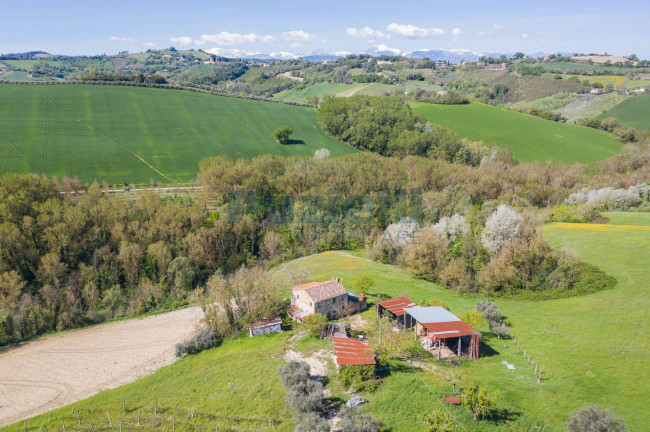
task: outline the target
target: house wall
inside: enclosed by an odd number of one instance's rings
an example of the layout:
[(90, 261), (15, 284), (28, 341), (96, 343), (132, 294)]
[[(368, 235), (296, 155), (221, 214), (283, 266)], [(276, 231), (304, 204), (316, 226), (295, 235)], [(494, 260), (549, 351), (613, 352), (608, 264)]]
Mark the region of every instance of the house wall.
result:
[(291, 303), (292, 306), (310, 313), (321, 313), (329, 319), (336, 317), (342, 309), (347, 307), (347, 294), (328, 299), (318, 302), (314, 302), (308, 294), (299, 290), (292, 292)]
[(310, 313), (314, 313), (314, 306), (312, 301), (310, 297), (303, 291), (302, 293), (299, 289), (292, 292), (291, 302), (291, 306)]

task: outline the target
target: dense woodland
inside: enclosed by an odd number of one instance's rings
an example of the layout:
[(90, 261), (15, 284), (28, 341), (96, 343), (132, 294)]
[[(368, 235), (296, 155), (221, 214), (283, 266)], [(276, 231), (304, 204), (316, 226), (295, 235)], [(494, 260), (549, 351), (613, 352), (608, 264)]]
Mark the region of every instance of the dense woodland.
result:
[[(175, 307), (202, 295), (211, 276), (229, 274), (244, 265), (270, 264), (318, 251), (366, 247), (376, 259), (399, 263), (414, 274), (444, 283), (456, 290), (514, 294), (522, 290), (543, 291), (581, 284), (580, 266), (553, 252), (535, 233), (535, 226), (548, 216), (564, 220), (594, 220), (600, 209), (647, 205), (647, 190), (635, 186), (650, 178), (650, 155), (646, 144), (627, 145), (621, 154), (591, 165), (538, 163), (518, 164), (501, 160), (485, 160), (476, 167), (423, 156), (385, 157), (367, 152), (339, 158), (285, 158), (267, 155), (234, 161), (224, 157), (207, 158), (200, 163), (200, 181), (204, 187), (203, 196), (195, 202), (164, 200), (152, 192), (133, 200), (120, 200), (103, 193), (96, 184), (81, 193), (71, 193), (75, 182), (60, 182), (36, 175), (5, 175), (0, 180), (0, 343), (4, 344), (44, 333), (122, 316)], [(503, 203), (517, 215), (517, 233), (491, 249), (484, 239), (489, 220)], [(405, 246), (380, 241), (385, 228), (407, 217), (420, 221), (422, 241)], [(452, 238), (449, 222), (462, 216), (465, 221), (461, 236)], [(542, 210), (562, 204), (556, 215)]]

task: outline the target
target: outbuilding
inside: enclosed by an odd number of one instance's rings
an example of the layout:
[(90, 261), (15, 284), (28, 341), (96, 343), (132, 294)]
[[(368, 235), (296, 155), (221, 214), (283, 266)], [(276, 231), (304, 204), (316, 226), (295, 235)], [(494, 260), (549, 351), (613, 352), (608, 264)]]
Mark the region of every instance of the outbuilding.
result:
[(279, 317), (270, 319), (264, 319), (257, 322), (249, 325), (249, 333), (250, 337), (271, 333), (281, 333), (282, 331), (281, 325), (283, 320)]

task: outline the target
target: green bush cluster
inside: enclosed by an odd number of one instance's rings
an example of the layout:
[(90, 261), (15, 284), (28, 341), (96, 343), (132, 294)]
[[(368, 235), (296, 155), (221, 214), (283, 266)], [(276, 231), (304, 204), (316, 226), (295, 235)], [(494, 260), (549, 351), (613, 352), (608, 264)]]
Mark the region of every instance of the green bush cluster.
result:
[(339, 372), (339, 379), (342, 386), (346, 389), (350, 388), (355, 391), (367, 391), (371, 392), (376, 390), (379, 385), (379, 381), (376, 380), (375, 373), (375, 365), (341, 365)]

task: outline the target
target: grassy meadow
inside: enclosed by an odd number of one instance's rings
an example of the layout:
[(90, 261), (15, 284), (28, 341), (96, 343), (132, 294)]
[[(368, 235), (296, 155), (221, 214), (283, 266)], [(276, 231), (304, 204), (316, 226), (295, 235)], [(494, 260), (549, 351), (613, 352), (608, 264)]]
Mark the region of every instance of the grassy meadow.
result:
[[(391, 371), (376, 392), (364, 395), (370, 402), (361, 409), (372, 413), (394, 432), (423, 431), (418, 415), (441, 407), (436, 399), (452, 395), (452, 386), (447, 379), (457, 378), (460, 385), (471, 380), (490, 390), (499, 390), (499, 420), (477, 422), (461, 407), (448, 407), (467, 429), (473, 431), (561, 431), (570, 411), (597, 402), (623, 417), (630, 431), (643, 430), (649, 422), (647, 383), (650, 378), (648, 333), (650, 320), (650, 298), (646, 292), (650, 284), (650, 213), (606, 213), (611, 222), (606, 225), (557, 223), (544, 226), (543, 234), (554, 246), (597, 266), (617, 278), (618, 284), (612, 289), (585, 296), (545, 301), (496, 300), (522, 347), (539, 366), (542, 373), (542, 383), (536, 383), (533, 371), (513, 340), (496, 338), (486, 327), (482, 328), (481, 358), (475, 361), (461, 361), (461, 366), (455, 367), (437, 363), (432, 357), (427, 357), (422, 367), (415, 370), (402, 361), (391, 361)], [(108, 430), (105, 410), (110, 411), (114, 426), (123, 417), (132, 429), (141, 407), (148, 425), (135, 429), (152, 430), (152, 404), (156, 403), (165, 410), (157, 417), (158, 428), (171, 425), (171, 415), (176, 415), (177, 427), (214, 431), (215, 425), (272, 430), (260, 422), (269, 415), (279, 431), (293, 430), (292, 415), (285, 404), (286, 393), (278, 379), (276, 370), (293, 331), (285, 334), (226, 341), (221, 347), (182, 359), (150, 376), (118, 389), (105, 391), (88, 399), (53, 412), (48, 430), (59, 430), (62, 418), (68, 426), (76, 423), (75, 409), (85, 418), (94, 419), (97, 430)], [(326, 280), (338, 275), (347, 288), (358, 274), (367, 273), (374, 281), (369, 293), (371, 304), (380, 298), (407, 296), (417, 302), (438, 298), (458, 315), (471, 310), (482, 295), (460, 295), (437, 284), (418, 279), (393, 266), (372, 262), (356, 252), (333, 251), (294, 260), (273, 270), (276, 277), (301, 273), (306, 280)], [(378, 341), (375, 308), (352, 318), (353, 327), (364, 331), (373, 347)], [(320, 349), (331, 349), (330, 342), (303, 337), (292, 348), (308, 356)], [(331, 400), (341, 403), (349, 398), (340, 386), (329, 359)], [(36, 431), (49, 415), (42, 415), (28, 421), (28, 430)], [(23, 430), (23, 422), (5, 428), (11, 431)], [(88, 409), (90, 403), (100, 414), (90, 415)], [(516, 370), (506, 369), (503, 360), (513, 364)], [(198, 412), (194, 419), (188, 418), (193, 407)], [(126, 414), (121, 406), (126, 400)]]
[(557, 161), (570, 162), (586, 162), (603, 159), (618, 153), (623, 145), (610, 134), (582, 126), (545, 120), (530, 115), (478, 103), (473, 103), (462, 105), (442, 105), (416, 102), (412, 104), (414, 111), (424, 116), (428, 121), (448, 127), (453, 130), (460, 136), (476, 141), (483, 141), (487, 144), (496, 143), (510, 149), (515, 157), (524, 162), (539, 160), (544, 161), (551, 159)]
[(633, 127), (639, 129), (650, 130), (650, 95), (640, 95), (638, 96), (630, 97), (597, 117), (599, 118), (616, 117), (623, 126)]
[[(44, 86), (0, 84), (0, 175), (8, 172), (43, 173), (52, 176), (76, 176), (84, 182), (105, 181), (111, 184), (186, 181), (195, 179), (199, 161), (207, 156), (224, 155), (234, 158), (250, 158), (267, 153), (288, 156), (312, 156), (317, 149), (327, 147), (333, 156), (356, 152), (350, 147), (332, 139), (321, 131), (316, 122), (314, 109), (280, 104), (232, 98), (175, 90), (112, 86), (74, 85)], [(294, 129), (289, 145), (279, 145), (272, 136), (272, 130), (285, 124)]]

